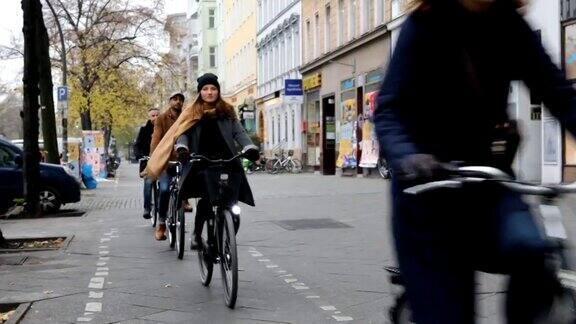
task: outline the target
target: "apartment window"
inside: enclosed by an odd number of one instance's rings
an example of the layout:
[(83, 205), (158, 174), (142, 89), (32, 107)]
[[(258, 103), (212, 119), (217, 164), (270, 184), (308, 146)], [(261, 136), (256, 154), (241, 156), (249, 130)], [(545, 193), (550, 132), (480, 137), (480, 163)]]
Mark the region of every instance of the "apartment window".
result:
[(385, 11), (384, 4), (384, 0), (376, 0), (376, 24), (379, 25), (383, 24), (384, 22), (384, 9)]
[(212, 46), (210, 47), (209, 48), (209, 59), (210, 67), (212, 68), (216, 67), (216, 46)]
[(393, 19), (397, 18), (400, 14), (401, 10), (401, 0), (392, 0), (392, 4), (391, 2), (392, 8), (392, 19)]
[(338, 11), (339, 9), (338, 16), (338, 41), (339, 45), (341, 45), (345, 43), (345, 24), (346, 16), (345, 5), (344, 0), (339, 0), (339, 4)]
[(191, 73), (194, 77), (197, 74), (198, 70), (198, 58), (197, 56), (193, 56), (190, 61), (191, 69)]
[(294, 53), (295, 62), (293, 67), (299, 66), (301, 63), (300, 50), (301, 52), (301, 45), (299, 41), (298, 42), (300, 35), (299, 37), (300, 31), (297, 24), (295, 27), (294, 25), (294, 33), (293, 40), (295, 44), (294, 48), (295, 48), (293, 53)]
[(331, 8), (329, 4), (325, 9), (325, 27), (324, 34), (325, 40), (324, 44), (325, 52), (329, 52), (331, 49), (331, 45), (330, 41), (332, 36), (332, 30), (331, 25), (332, 27), (331, 18)]
[(356, 26), (357, 4), (357, 0), (349, 0), (349, 6), (350, 4), (349, 13), (349, 38), (350, 40), (356, 37)]
[(285, 70), (290, 70), (294, 67), (293, 62), (292, 51), (294, 47), (292, 45), (292, 37), (291, 33), (288, 33), (287, 38), (286, 54), (287, 56), (287, 69)]
[(210, 8), (209, 11), (209, 22), (208, 27), (211, 28), (215, 28), (215, 8)]
[(375, 17), (374, 12), (374, 1), (376, 0), (363, 0), (363, 24), (364, 32), (368, 32), (370, 30), (374, 28), (374, 21)]
[(315, 15), (315, 22), (314, 45), (314, 56), (315, 58), (319, 56), (320, 50), (320, 22), (319, 15), (317, 12)]
[(279, 60), (279, 74), (283, 74), (285, 71), (285, 45), (284, 40), (283, 38), (280, 42), (279, 55), (280, 59)]
[(309, 20), (307, 20), (306, 23), (306, 40), (307, 44), (306, 49), (306, 58), (305, 56), (306, 61), (310, 61), (311, 59), (311, 50), (313, 45), (312, 44), (312, 36), (311, 25)]

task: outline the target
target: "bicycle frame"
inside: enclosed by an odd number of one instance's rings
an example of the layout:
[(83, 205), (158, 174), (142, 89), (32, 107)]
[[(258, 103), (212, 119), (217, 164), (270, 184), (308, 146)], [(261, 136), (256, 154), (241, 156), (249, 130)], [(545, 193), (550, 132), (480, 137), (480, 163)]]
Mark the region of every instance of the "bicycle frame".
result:
[[(520, 182), (513, 179), (508, 175), (500, 170), (488, 167), (469, 167), (453, 168), (445, 168), (454, 177), (447, 180), (431, 182), (405, 189), (404, 193), (408, 195), (417, 195), (436, 190), (448, 188), (459, 189), (465, 184), (497, 183), (522, 195), (535, 196), (540, 198), (537, 205), (547, 239), (554, 245), (554, 252), (547, 255), (551, 262), (547, 263), (550, 271), (556, 274), (556, 279), (563, 287), (562, 291), (555, 296), (560, 301), (556, 308), (551, 308), (548, 314), (542, 314), (542, 323), (547, 323), (549, 319), (569, 317), (572, 322), (576, 316), (576, 295), (574, 291), (576, 287), (576, 277), (574, 273), (574, 263), (567, 252), (567, 235), (562, 220), (562, 213), (559, 208), (558, 200), (563, 194), (576, 192), (576, 183), (565, 185), (546, 186)], [(406, 294), (402, 293), (396, 297), (396, 302), (389, 311), (389, 317), (394, 324), (407, 323), (408, 319), (402, 316), (409, 307)], [(399, 269), (391, 267), (384, 267), (390, 273), (390, 282), (397, 286), (405, 286)]]

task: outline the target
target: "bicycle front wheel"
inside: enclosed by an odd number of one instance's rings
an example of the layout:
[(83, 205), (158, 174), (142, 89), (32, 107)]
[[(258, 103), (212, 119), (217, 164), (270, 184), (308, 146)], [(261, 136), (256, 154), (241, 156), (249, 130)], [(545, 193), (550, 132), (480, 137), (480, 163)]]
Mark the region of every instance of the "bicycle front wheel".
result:
[(210, 237), (213, 236), (213, 224), (211, 224), (212, 220), (204, 220), (203, 229), (202, 233), (201, 238), (202, 245), (200, 250), (197, 254), (199, 263), (201, 280), (202, 284), (206, 287), (209, 286), (212, 278), (213, 271), (214, 259), (211, 253), (211, 245), (214, 240)]
[(219, 240), (220, 264), (223, 284), (225, 291), (225, 301), (227, 306), (232, 309), (235, 307), (237, 297), (238, 285), (238, 261), (236, 240), (233, 219), (229, 210), (224, 210), (221, 219), (222, 223), (219, 227), (220, 238)]
[(176, 213), (176, 247), (178, 259), (183, 259), (185, 247), (185, 213), (184, 208), (182, 203), (180, 203)]

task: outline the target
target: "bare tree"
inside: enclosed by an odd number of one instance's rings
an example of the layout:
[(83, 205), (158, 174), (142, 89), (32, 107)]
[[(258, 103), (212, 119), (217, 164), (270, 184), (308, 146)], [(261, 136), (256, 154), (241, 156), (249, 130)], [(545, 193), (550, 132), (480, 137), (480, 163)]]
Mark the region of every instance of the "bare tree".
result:
[(0, 103), (0, 135), (13, 139), (23, 137), (22, 130), (22, 120), (20, 117), (19, 113), (22, 109), (22, 95), (16, 91), (6, 89), (6, 87), (0, 85), (0, 93), (3, 99)]
[[(42, 131), (44, 143), (44, 149), (47, 154), (47, 162), (52, 163), (59, 163), (58, 146), (57, 142), (56, 125), (53, 98), (53, 86), (51, 69), (52, 67), (49, 50), (49, 37), (44, 22), (42, 11), (37, 19), (39, 19), (36, 32), (38, 41), (41, 42), (39, 49), (41, 51), (37, 67), (39, 71), (41, 98)], [(8, 59), (21, 58), (24, 56), (22, 39), (14, 36), (11, 37), (10, 45), (4, 45), (0, 46), (0, 59)]]
[(147, 63), (154, 64), (155, 53), (146, 42), (156, 37), (161, 25), (158, 15), (162, 10), (162, 0), (150, 0), (146, 3), (126, 0), (57, 0), (54, 7), (65, 31), (69, 62), (71, 66), (69, 70), (71, 77), (77, 84), (82, 97), (81, 104), (81, 121), (82, 129), (89, 130), (93, 128), (91, 114), (91, 103), (90, 94), (103, 73), (109, 70), (119, 69), (123, 64), (138, 64)]

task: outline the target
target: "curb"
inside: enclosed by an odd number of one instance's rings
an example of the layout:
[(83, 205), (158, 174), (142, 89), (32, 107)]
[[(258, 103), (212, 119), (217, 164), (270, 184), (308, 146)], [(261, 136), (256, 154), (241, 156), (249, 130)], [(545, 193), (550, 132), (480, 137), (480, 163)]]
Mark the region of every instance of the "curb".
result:
[(12, 315), (8, 321), (3, 324), (16, 324), (20, 322), (23, 318), (26, 313), (29, 309), (31, 305), (30, 301), (29, 303), (25, 303), (19, 304), (20, 305), (16, 308), (16, 312)]
[(41, 237), (24, 237), (10, 238), (6, 238), (8, 241), (13, 240), (23, 240), (44, 239), (48, 240), (53, 239), (57, 239), (62, 237), (66, 237), (61, 247), (45, 248), (35, 248), (13, 249), (0, 249), (0, 254), (6, 254), (26, 252), (54, 251), (67, 249), (69, 245), (74, 237), (74, 235), (61, 235), (63, 236)]

